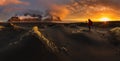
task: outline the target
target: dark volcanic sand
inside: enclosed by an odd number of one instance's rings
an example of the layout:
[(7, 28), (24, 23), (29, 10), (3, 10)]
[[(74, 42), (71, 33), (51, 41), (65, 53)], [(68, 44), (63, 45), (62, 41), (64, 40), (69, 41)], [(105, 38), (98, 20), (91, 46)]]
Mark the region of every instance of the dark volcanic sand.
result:
[[(58, 52), (54, 51), (50, 51), (46, 46), (48, 46), (47, 43), (43, 43), (42, 37), (38, 36), (36, 38), (36, 33), (35, 35), (33, 30), (32, 32), (32, 26), (35, 26), (33, 25), (25, 26), (21, 24), (23, 26), (13, 26), (9, 24), (4, 24), (5, 28), (1, 29), (0, 32), (0, 61), (120, 61), (120, 44), (119, 40), (110, 37), (114, 37), (112, 36), (114, 35), (110, 36), (112, 35), (107, 31), (111, 30), (109, 28), (105, 29), (103, 30), (105, 31), (100, 31), (102, 30), (101, 28), (98, 30), (92, 29), (92, 30), (90, 33), (86, 27), (65, 25), (65, 26), (58, 24), (59, 25), (53, 24), (54, 25), (49, 24), (49, 26), (42, 26), (42, 27), (38, 24), (36, 25), (40, 28), (39, 29), (38, 31), (48, 40), (54, 43), (58, 49), (60, 51)], [(113, 42), (114, 41), (116, 42)]]

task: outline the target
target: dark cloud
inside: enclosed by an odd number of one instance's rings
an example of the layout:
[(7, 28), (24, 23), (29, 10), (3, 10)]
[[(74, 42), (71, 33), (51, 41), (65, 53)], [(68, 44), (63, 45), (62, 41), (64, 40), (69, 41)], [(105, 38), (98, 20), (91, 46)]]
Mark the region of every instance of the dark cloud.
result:
[(1, 0), (0, 5), (0, 20), (4, 20), (2, 21), (6, 20), (5, 21), (9, 19), (9, 17), (14, 15), (17, 11), (20, 11), (24, 9), (24, 8), (30, 4), (29, 2), (18, 0)]
[[(103, 16), (101, 15), (105, 15), (112, 16), (110, 17), (116, 16), (116, 18), (119, 18), (120, 17), (119, 13), (120, 15), (120, 3), (119, 5), (120, 0), (8, 0), (10, 1), (6, 0), (4, 0), (0, 2), (0, 19), (5, 19), (11, 16), (16, 13), (16, 12), (25, 10), (29, 9), (36, 10), (44, 11), (50, 9), (48, 10), (52, 10), (53, 13), (54, 11), (55, 16), (57, 12), (62, 15), (59, 16), (61, 16), (66, 15), (63, 17), (70, 18), (79, 18), (77, 17), (81, 18), (96, 17), (96, 15)], [(67, 13), (65, 14), (62, 13)]]

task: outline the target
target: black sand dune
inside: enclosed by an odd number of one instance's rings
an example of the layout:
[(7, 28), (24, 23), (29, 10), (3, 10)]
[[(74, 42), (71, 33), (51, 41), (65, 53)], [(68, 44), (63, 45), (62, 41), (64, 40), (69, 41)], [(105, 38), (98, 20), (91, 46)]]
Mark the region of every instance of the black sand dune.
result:
[[(0, 29), (0, 61), (120, 61), (120, 50), (119, 27), (113, 29), (111, 28), (93, 28), (91, 32), (90, 33), (86, 27), (78, 26), (77, 25), (75, 26), (67, 25), (54, 24), (41, 27), (39, 25), (35, 26), (20, 26), (12, 24), (7, 24), (7, 27), (6, 25), (4, 26)], [(116, 33), (117, 31), (117, 35)], [(102, 30), (103, 29), (105, 30)]]
[[(1, 47), (0, 56), (0, 61), (10, 61), (8, 60), (17, 61), (48, 61), (46, 60), (58, 61), (56, 56), (47, 50), (38, 38), (37, 38), (33, 35), (29, 33), (29, 32), (22, 29), (16, 30), (17, 29), (8, 28), (4, 29), (4, 30), (0, 32), (0, 37), (1, 35), (0, 39), (0, 43), (1, 41), (0, 46), (1, 44), (0, 49)], [(24, 35), (28, 32), (29, 35)]]

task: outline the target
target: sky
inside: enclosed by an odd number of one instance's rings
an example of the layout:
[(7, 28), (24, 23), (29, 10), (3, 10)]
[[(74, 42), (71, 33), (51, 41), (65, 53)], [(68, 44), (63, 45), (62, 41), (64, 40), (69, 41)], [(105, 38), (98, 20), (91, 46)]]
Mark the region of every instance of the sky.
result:
[(94, 20), (96, 20), (102, 18), (108, 18), (112, 20), (119, 20), (120, 18), (120, 3), (119, 5), (120, 0), (1, 0), (0, 5), (0, 21), (7, 21), (10, 17), (16, 15), (14, 14), (18, 14), (29, 11), (30, 12), (36, 12), (42, 14), (42, 15), (46, 13), (46, 12), (50, 12), (53, 15), (61, 17), (61, 19), (65, 20), (82, 21), (86, 20), (86, 19), (90, 18)]

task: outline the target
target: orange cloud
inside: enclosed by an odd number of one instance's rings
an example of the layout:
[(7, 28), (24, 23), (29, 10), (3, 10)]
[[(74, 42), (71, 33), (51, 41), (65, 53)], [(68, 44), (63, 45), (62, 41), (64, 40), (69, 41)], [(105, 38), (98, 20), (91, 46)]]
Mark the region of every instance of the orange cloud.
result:
[(120, 5), (120, 4), (117, 3), (120, 2), (119, 0), (72, 0), (71, 3), (68, 4), (68, 8), (70, 11), (71, 15), (68, 16), (68, 18), (81, 19), (89, 19), (87, 18), (97, 19), (101, 17), (108, 17), (114, 20), (115, 19), (120, 19), (120, 14), (119, 16), (120, 12), (119, 13), (120, 10), (118, 6)]
[(0, 2), (0, 6), (3, 6), (11, 4), (21, 4), (28, 5), (30, 3), (26, 2), (23, 2), (19, 0), (1, 0)]
[(58, 5), (55, 4), (51, 5), (51, 7), (50, 14), (54, 16), (57, 16), (63, 19), (64, 18), (69, 14), (69, 10), (64, 6), (66, 5)]

